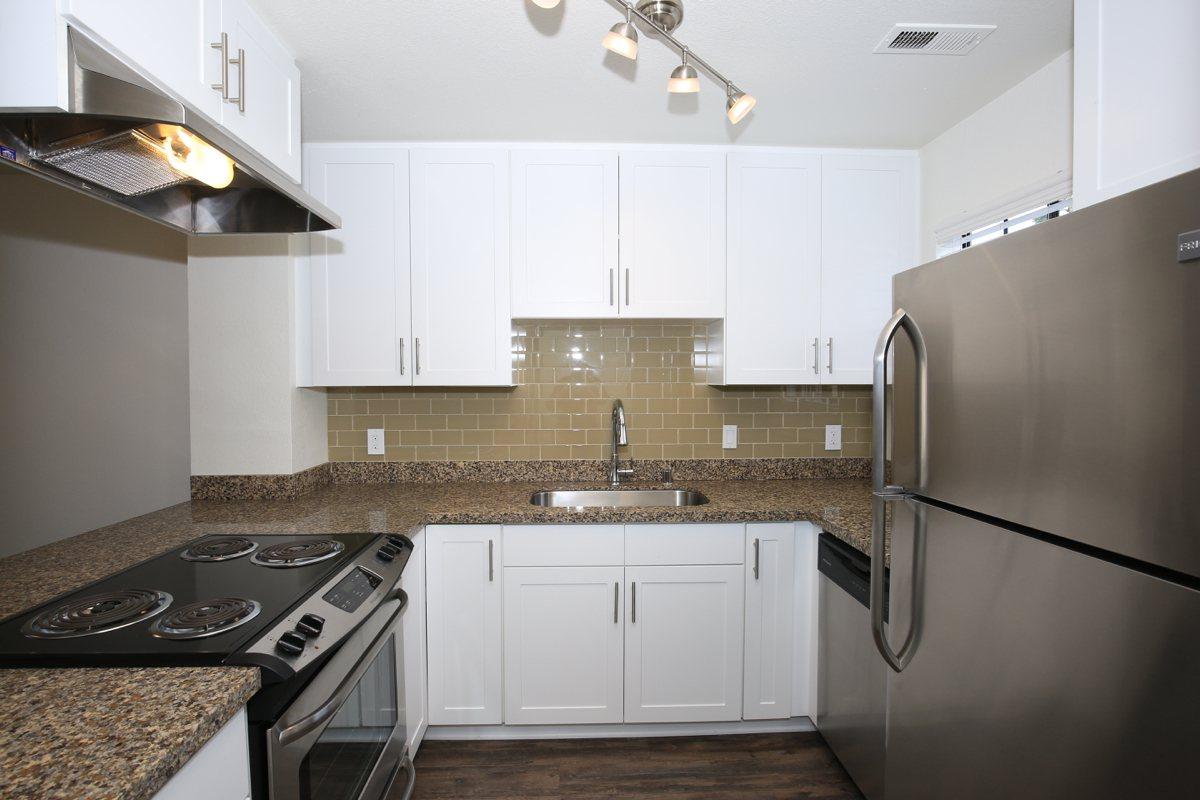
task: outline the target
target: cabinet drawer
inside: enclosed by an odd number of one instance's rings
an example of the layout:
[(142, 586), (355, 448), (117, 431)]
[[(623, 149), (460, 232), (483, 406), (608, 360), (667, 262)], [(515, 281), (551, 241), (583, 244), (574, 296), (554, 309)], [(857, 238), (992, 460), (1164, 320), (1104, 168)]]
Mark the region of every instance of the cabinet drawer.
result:
[(515, 525), (504, 526), (503, 566), (611, 566), (624, 564), (625, 545), (622, 525)]
[(695, 524), (642, 524), (625, 526), (625, 547), (626, 563), (630, 565), (670, 565), (743, 564), (743, 545), (744, 525), (740, 523), (713, 524), (699, 523)]

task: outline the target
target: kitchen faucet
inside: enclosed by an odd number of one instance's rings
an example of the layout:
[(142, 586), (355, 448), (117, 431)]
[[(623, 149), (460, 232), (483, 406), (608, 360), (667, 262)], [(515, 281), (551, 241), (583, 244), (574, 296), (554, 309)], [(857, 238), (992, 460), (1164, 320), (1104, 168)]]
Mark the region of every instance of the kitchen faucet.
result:
[(624, 468), (620, 466), (618, 451), (619, 446), (628, 446), (628, 435), (624, 409), (621, 399), (615, 399), (613, 406), (611, 418), (612, 434), (612, 448), (609, 472), (609, 482), (611, 486), (616, 487), (620, 485), (622, 477), (634, 475), (632, 456), (628, 461), (628, 466)]

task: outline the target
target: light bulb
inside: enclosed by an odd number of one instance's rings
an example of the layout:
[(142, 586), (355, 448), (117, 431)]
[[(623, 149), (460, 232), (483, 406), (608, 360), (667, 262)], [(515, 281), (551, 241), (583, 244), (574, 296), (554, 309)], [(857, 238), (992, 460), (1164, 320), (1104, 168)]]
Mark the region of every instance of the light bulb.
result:
[(731, 91), (727, 104), (727, 116), (731, 123), (738, 124), (755, 106), (757, 101), (753, 96), (739, 91)]
[(234, 163), (229, 157), (211, 145), (181, 128), (177, 128), (164, 139), (161, 146), (169, 164), (175, 169), (214, 188), (224, 188), (232, 182), (234, 175)]
[(684, 63), (674, 69), (668, 82), (668, 92), (673, 93), (695, 93), (700, 91), (700, 85), (697, 71), (691, 65)]
[(552, 9), (559, 5), (560, 0), (532, 0), (533, 3), (539, 7), (545, 9)]
[(603, 39), (602, 43), (605, 48), (617, 54), (636, 61), (638, 49), (638, 35), (632, 23), (627, 21), (613, 26)]

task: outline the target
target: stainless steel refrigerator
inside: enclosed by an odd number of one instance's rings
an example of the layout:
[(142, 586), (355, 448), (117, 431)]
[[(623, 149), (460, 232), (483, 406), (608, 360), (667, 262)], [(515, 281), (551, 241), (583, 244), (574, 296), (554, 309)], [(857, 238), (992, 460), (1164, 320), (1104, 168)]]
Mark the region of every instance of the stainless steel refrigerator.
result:
[(1200, 175), (1198, 170), (902, 273), (894, 279), (895, 315), (881, 336), (875, 355), (875, 565), (884, 562), (884, 525), (890, 529), (890, 619), (884, 627), (882, 569), (872, 569), (872, 628), (879, 657), (887, 663), (886, 800), (1200, 798), (1200, 261), (1179, 261), (1180, 233), (1200, 229)]

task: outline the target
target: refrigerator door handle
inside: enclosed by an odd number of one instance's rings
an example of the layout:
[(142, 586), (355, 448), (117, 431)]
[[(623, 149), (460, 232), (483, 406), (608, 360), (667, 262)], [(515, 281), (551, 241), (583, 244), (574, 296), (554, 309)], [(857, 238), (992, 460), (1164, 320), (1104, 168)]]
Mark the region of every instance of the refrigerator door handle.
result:
[[(886, 484), (887, 407), (886, 400), (888, 354), (897, 333), (902, 329), (912, 342), (916, 363), (914, 425), (916, 462), (915, 466), (916, 492), (924, 488), (928, 463), (928, 358), (924, 340), (916, 321), (903, 309), (898, 309), (880, 333), (873, 357), (873, 391), (872, 560), (870, 602), (872, 632), (876, 647), (891, 669), (899, 674), (910, 662), (920, 637), (921, 614), (920, 605), (921, 581), (914, 575), (912, 617), (909, 633), (898, 652), (893, 650), (884, 632), (884, 575), (887, 502), (907, 498), (911, 490)], [(914, 546), (914, 569), (919, 571), (923, 562), (920, 551), (924, 544), (924, 508), (917, 506)]]

